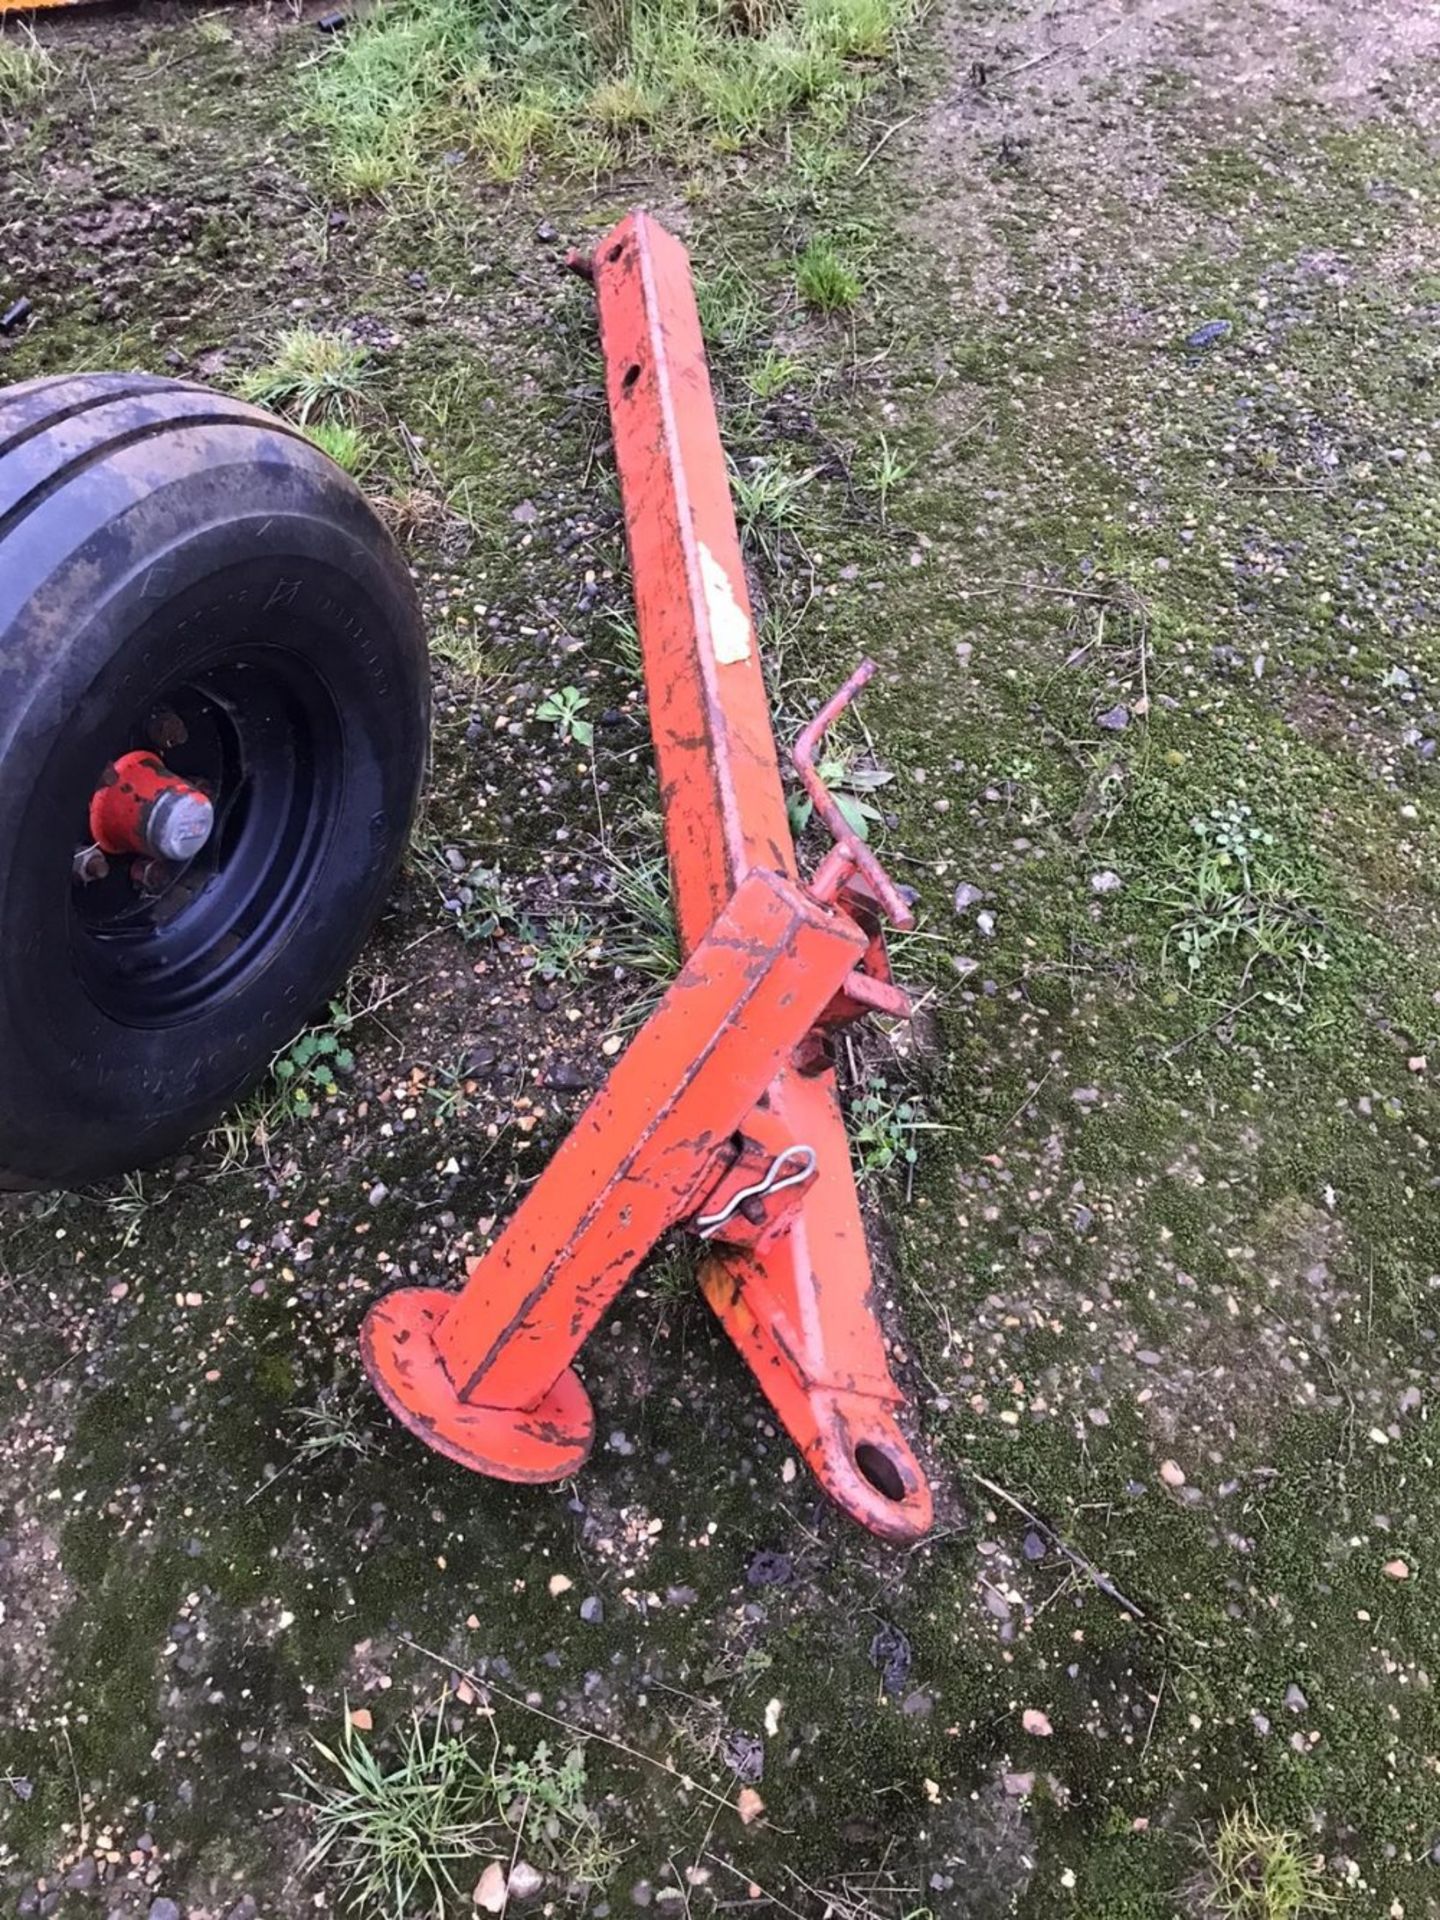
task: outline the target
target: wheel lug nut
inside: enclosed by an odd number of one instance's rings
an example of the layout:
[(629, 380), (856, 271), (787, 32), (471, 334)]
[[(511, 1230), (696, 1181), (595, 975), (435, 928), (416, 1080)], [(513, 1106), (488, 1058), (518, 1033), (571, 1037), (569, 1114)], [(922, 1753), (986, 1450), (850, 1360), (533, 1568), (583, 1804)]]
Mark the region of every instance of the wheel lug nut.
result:
[(109, 860), (100, 848), (92, 846), (76, 853), (73, 865), (73, 878), (78, 884), (87, 885), (106, 878), (110, 871)]
[(188, 739), (188, 728), (179, 714), (169, 707), (161, 707), (154, 710), (149, 717), (146, 730), (150, 742), (159, 752), (164, 753), (184, 744)]

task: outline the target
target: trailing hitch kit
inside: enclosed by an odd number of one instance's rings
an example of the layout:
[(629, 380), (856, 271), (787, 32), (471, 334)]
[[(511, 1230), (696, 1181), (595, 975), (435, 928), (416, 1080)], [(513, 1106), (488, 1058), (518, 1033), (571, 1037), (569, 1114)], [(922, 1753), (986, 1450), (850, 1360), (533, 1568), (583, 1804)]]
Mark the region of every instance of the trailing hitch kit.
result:
[(687, 256), (681, 244), (643, 211), (624, 218), (588, 260), (571, 259), (594, 283), (684, 968), (459, 1292), (407, 1287), (380, 1299), (367, 1316), (361, 1340), (368, 1375), (395, 1415), (435, 1449), (474, 1469), (515, 1482), (552, 1482), (582, 1465), (594, 1439), (594, 1411), (572, 1364), (583, 1342), (659, 1238), (684, 1226), (700, 1241), (700, 1287), (817, 1479), (845, 1513), (888, 1540), (913, 1542), (932, 1524), (931, 1492), (896, 1418), (901, 1403), (871, 1303), (872, 1276), (831, 1053), (834, 1032), (868, 1013), (905, 1017), (910, 1003), (890, 977), (881, 925), (912, 925), (908, 904), (826, 790), (814, 762), (817, 741), (874, 670), (864, 663), (800, 736), (793, 762), (834, 844), (808, 883), (799, 877)]

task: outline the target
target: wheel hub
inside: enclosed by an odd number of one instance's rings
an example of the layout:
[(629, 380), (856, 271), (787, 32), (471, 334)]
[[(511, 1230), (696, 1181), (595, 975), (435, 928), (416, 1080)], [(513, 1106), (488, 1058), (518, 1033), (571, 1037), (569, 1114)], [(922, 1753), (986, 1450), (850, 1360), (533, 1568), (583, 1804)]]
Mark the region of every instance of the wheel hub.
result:
[(107, 767), (91, 800), (88, 819), (93, 840), (102, 855), (134, 855), (182, 865), (196, 858), (209, 842), (215, 826), (215, 806), (205, 793), (168, 769), (152, 752), (128, 752)]

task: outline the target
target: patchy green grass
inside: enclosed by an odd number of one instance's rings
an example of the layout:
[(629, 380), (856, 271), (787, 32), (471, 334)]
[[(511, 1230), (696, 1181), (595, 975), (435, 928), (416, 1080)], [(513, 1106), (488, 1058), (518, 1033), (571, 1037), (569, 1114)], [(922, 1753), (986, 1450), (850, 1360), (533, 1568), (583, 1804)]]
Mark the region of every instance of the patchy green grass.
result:
[(472, 1907), (471, 1894), (487, 1861), (497, 1873), (501, 1900), (517, 1862), (536, 1853), (581, 1900), (608, 1877), (616, 1859), (587, 1804), (583, 1749), (576, 1747), (557, 1762), (543, 1744), (528, 1761), (502, 1750), (493, 1729), (487, 1747), (448, 1729), (443, 1701), (428, 1720), (417, 1713), (399, 1729), (390, 1755), (371, 1743), (348, 1708), (342, 1731), (335, 1742), (313, 1741), (319, 1764), (297, 1770), (316, 1835), (305, 1871), (330, 1880), (345, 1907), (368, 1920), (400, 1920), (419, 1911), (436, 1920)]
[(54, 78), (56, 67), (52, 57), (33, 35), (10, 33), (0, 38), (0, 109), (15, 109), (26, 105), (39, 98)]
[(615, 167), (636, 151), (679, 158), (708, 151), (735, 152), (770, 135), (791, 114), (830, 118), (865, 96), (913, 15), (911, 0), (771, 0), (734, 6), (723, 0), (555, 0), (518, 12), (493, 0), (429, 0), (395, 6), (340, 37), (307, 79), (306, 115), (324, 145), (336, 183), (354, 192), (374, 192), (417, 178), (436, 149), (447, 144), (475, 153), (490, 178), (513, 183), (537, 156), (591, 171)]
[(361, 428), (341, 420), (313, 420), (307, 427), (307, 435), (315, 445), (346, 472), (357, 479), (363, 476), (374, 466), (376, 455), (370, 439)]

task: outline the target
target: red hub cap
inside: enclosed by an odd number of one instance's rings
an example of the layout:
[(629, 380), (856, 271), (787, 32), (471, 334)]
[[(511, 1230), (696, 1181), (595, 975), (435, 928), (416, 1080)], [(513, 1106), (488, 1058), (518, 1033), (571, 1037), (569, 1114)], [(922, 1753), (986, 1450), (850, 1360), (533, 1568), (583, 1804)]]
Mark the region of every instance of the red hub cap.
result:
[(153, 753), (138, 751), (124, 755), (107, 768), (90, 802), (89, 823), (95, 844), (107, 855), (136, 855), (182, 864), (194, 859), (207, 845), (214, 827), (214, 807), (207, 795), (168, 769)]

